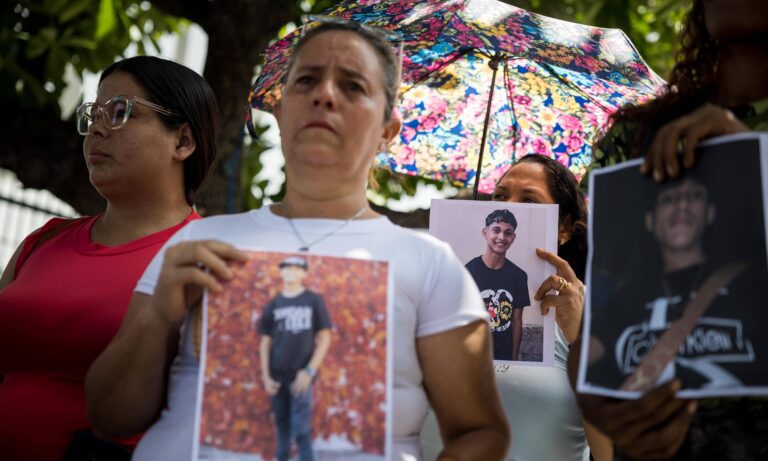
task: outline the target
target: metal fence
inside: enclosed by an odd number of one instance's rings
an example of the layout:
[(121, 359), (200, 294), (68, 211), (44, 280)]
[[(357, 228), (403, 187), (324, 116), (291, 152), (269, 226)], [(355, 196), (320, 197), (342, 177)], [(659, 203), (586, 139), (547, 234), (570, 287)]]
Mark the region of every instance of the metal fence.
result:
[(0, 169), (0, 271), (4, 268), (18, 246), (29, 233), (38, 228), (51, 218), (56, 216), (73, 217), (79, 216), (71, 207), (45, 190), (39, 190), (25, 189), (12, 172)]

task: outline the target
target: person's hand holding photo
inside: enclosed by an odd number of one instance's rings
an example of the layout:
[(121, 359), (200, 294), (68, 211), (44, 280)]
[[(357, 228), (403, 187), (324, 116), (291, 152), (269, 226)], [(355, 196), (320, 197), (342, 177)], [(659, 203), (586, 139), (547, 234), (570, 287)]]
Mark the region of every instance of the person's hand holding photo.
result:
[(538, 257), (550, 263), (555, 267), (557, 272), (545, 280), (538, 289), (534, 296), (535, 299), (541, 302), (541, 314), (546, 316), (551, 308), (555, 308), (555, 319), (569, 344), (573, 343), (578, 336), (582, 318), (584, 301), (584, 285), (578, 278), (568, 262), (554, 254), (538, 247), (536, 251)]

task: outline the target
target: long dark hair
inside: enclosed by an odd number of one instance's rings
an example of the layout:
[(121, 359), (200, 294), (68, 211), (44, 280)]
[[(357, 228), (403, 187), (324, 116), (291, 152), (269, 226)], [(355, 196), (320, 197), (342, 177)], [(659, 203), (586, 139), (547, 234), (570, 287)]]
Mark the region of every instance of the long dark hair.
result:
[(197, 145), (195, 152), (184, 160), (184, 185), (185, 197), (188, 204), (193, 205), (194, 193), (198, 190), (216, 156), (216, 144), (219, 122), (218, 106), (213, 91), (203, 77), (186, 67), (170, 60), (147, 56), (138, 56), (115, 62), (102, 72), (99, 83), (114, 72), (124, 72), (132, 75), (146, 92), (150, 101), (174, 111), (177, 115), (158, 114), (163, 124), (170, 129), (177, 128), (188, 122)]
[(545, 173), (550, 194), (559, 206), (559, 223), (570, 225), (571, 237), (568, 241), (558, 247), (558, 255), (569, 263), (579, 279), (583, 280), (584, 276), (588, 246), (587, 233), (587, 213), (583, 194), (578, 188), (578, 184), (573, 174), (563, 165), (553, 159), (537, 154), (528, 154), (517, 161), (502, 177), (499, 181), (503, 180), (505, 175), (519, 163), (534, 163), (542, 166)]
[(652, 138), (653, 133), (662, 125), (689, 112), (713, 98), (716, 88), (716, 78), (719, 59), (719, 45), (707, 30), (705, 22), (703, 0), (694, 0), (691, 8), (684, 21), (678, 44), (676, 55), (676, 63), (671, 71), (669, 80), (661, 96), (649, 103), (638, 106), (626, 106), (615, 113), (612, 118), (614, 122), (637, 122), (637, 127), (630, 145), (635, 146), (630, 155), (634, 157), (641, 156)]

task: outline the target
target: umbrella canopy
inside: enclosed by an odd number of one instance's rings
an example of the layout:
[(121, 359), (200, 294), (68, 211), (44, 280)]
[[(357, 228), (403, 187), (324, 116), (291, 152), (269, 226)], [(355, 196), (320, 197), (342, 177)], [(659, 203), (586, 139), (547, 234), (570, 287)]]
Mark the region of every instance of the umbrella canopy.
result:
[[(625, 34), (617, 29), (606, 29), (571, 23), (539, 15), (493, 0), (407, 0), (383, 2), (365, 0), (343, 2), (326, 13), (394, 31), (403, 38), (403, 72), (399, 107), (404, 128), (387, 153), (379, 155), (379, 161), (394, 171), (448, 181), (460, 186), (474, 186), (482, 192), (491, 192), (496, 181), (514, 160), (529, 153), (543, 154), (557, 159), (580, 177), (591, 161), (591, 145), (606, 127), (609, 115), (625, 104), (641, 102), (654, 96), (664, 83), (644, 62)], [(280, 83), (296, 32), (271, 45), (265, 52), (265, 65), (251, 92), (250, 101), (253, 108), (270, 110), (280, 94)]]

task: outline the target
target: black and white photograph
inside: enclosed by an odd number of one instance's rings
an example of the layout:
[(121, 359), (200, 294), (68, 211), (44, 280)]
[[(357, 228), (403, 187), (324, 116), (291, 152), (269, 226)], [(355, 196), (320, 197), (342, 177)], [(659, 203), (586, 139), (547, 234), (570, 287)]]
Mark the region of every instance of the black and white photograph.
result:
[(448, 200), (433, 200), (430, 215), (430, 233), (449, 243), (476, 283), (488, 311), (493, 341), (494, 362), (518, 362), (522, 364), (552, 365), (554, 342), (554, 323), (552, 313), (542, 317), (538, 301), (533, 298), (536, 290), (548, 276), (554, 273), (554, 268), (536, 256), (536, 247), (555, 252), (557, 239), (558, 207), (554, 205)]
[(583, 392), (631, 399), (674, 377), (681, 381), (680, 397), (700, 397), (768, 394), (768, 340), (764, 331), (768, 321), (766, 288), (768, 284), (765, 197), (768, 150), (768, 134), (747, 134), (716, 138), (701, 145), (694, 167), (686, 170), (677, 178), (660, 183), (638, 173), (641, 159), (595, 171), (590, 178), (590, 250), (587, 272), (587, 300), (578, 389)]

